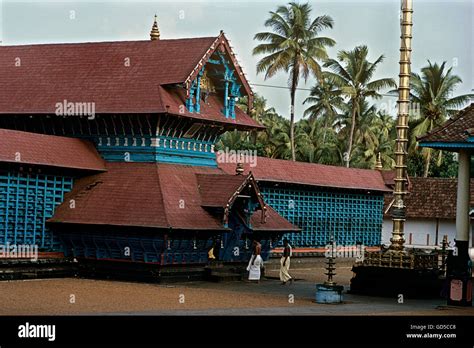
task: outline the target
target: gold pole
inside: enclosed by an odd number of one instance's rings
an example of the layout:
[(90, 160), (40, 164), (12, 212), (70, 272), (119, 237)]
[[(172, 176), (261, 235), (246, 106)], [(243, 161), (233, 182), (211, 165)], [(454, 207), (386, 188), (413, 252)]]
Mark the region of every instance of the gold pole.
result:
[(395, 154), (396, 156), (396, 163), (395, 167), (396, 171), (394, 193), (394, 202), (391, 213), (393, 224), (391, 243), (389, 251), (399, 253), (404, 253), (404, 229), (406, 212), (405, 211), (404, 197), (406, 194), (407, 181), (406, 176), (406, 161), (408, 137), (408, 124), (410, 97), (410, 75), (412, 32), (413, 0), (401, 0), (401, 34), (399, 87), (398, 108), (397, 137)]

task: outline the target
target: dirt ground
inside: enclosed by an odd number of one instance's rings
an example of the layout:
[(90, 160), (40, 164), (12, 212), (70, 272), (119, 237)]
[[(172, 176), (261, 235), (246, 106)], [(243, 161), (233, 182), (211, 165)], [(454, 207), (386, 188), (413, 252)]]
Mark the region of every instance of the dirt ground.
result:
[[(66, 278), (62, 279), (28, 280), (6, 281), (0, 282), (0, 291), (2, 302), (0, 309), (0, 315), (58, 315), (131, 312), (172, 310), (177, 309), (208, 309), (281, 307), (310, 304), (312, 299), (290, 304), (287, 295), (261, 292), (257, 291), (258, 284), (251, 284), (243, 290), (236, 291), (223, 287), (223, 290), (196, 286), (191, 284), (182, 283), (169, 285), (83, 279)], [(320, 282), (326, 279), (323, 260), (313, 260), (309, 262), (294, 261), (291, 273), (294, 278), (314, 282)], [(348, 285), (352, 274), (348, 265), (339, 265), (335, 279), (343, 285)], [(273, 278), (279, 278), (279, 260), (274, 260), (266, 264), (266, 276)], [(279, 282), (273, 281), (277, 287)]]
[(0, 282), (0, 290), (2, 301), (0, 308), (0, 315), (56, 315), (131, 312), (180, 309), (242, 308), (263, 307), (281, 307), (289, 305), (286, 297), (251, 293), (239, 293), (231, 291), (208, 289), (198, 289), (185, 286), (162, 285), (113, 281), (108, 281), (66, 278), (67, 279), (55, 279), (20, 281), (8, 281)]
[[(296, 280), (293, 284), (281, 285), (278, 279), (279, 271), (279, 260), (273, 260), (266, 263), (266, 278), (258, 284), (241, 281), (217, 283), (201, 282), (183, 282), (172, 284), (160, 284), (72, 278), (5, 281), (0, 281), (0, 315), (82, 315), (125, 314), (154, 315), (280, 315), (460, 315), (474, 315), (474, 308), (443, 308), (446, 300), (408, 300), (401, 306), (395, 298), (368, 297), (344, 294), (344, 303), (337, 305), (315, 304), (315, 296), (316, 284), (326, 281), (324, 260), (315, 260), (293, 260), (289, 272)], [(352, 277), (351, 262), (338, 262), (334, 280), (347, 288)], [(295, 298), (292, 303), (288, 298)]]

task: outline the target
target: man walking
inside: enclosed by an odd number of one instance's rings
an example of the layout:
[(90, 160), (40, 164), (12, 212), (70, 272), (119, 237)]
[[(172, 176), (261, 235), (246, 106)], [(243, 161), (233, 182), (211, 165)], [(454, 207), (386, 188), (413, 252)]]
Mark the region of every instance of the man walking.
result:
[(263, 266), (263, 260), (261, 256), (261, 244), (256, 240), (254, 240), (252, 246), (253, 252), (247, 268), (247, 271), (249, 271), (249, 281), (256, 280), (258, 284), (259, 283), (261, 275), (261, 269)]
[(290, 276), (289, 272), (290, 262), (290, 258), (292, 255), (292, 251), (291, 247), (287, 238), (285, 238), (284, 241), (284, 247), (283, 256), (281, 257), (280, 264), (281, 264), (280, 271), (280, 280), (283, 282), (280, 284), (285, 285), (288, 281), (293, 282), (293, 278)]

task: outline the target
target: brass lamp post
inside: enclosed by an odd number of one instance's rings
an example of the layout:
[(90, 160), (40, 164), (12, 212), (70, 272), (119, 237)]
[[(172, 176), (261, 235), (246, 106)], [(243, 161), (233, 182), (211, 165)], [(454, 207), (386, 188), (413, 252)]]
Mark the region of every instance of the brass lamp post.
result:
[(413, 6), (413, 0), (402, 0), (401, 9), (401, 27), (400, 66), (398, 94), (398, 108), (397, 137), (395, 154), (396, 156), (396, 170), (394, 194), (394, 202), (391, 213), (393, 224), (392, 236), (390, 240), (391, 244), (388, 252), (400, 254), (404, 253), (404, 229), (406, 213), (404, 198), (406, 194), (407, 185), (406, 172), (407, 167), (406, 163), (408, 136), (408, 123), (410, 104), (410, 77), (411, 71), (410, 67), (411, 63), (412, 26)]

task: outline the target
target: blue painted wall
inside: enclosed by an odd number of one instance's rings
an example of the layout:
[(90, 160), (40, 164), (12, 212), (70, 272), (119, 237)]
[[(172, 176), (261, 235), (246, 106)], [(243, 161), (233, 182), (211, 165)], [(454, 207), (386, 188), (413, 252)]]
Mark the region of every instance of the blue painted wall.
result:
[(158, 137), (144, 136), (99, 136), (95, 137), (85, 137), (94, 142), (99, 152), (104, 159), (108, 161), (121, 162), (156, 162), (191, 165), (217, 167), (216, 158), (214, 151), (214, 143), (210, 141), (202, 141), (194, 139), (162, 136)]
[(73, 178), (64, 176), (26, 173), (12, 171), (0, 170), (0, 244), (37, 245), (40, 251), (60, 251), (62, 246), (59, 240), (45, 224), (46, 220), (53, 216), (55, 208), (63, 201), (65, 193), (72, 189)]
[(286, 235), (293, 247), (318, 247), (325, 246), (333, 234), (337, 244), (348, 246), (355, 245), (358, 241), (368, 246), (380, 245), (383, 219), (383, 195), (371, 195), (359, 193), (333, 192), (310, 187), (303, 189), (273, 187), (260, 182), (261, 189), (267, 203), (288, 220), (302, 229), (301, 233), (290, 234)]

